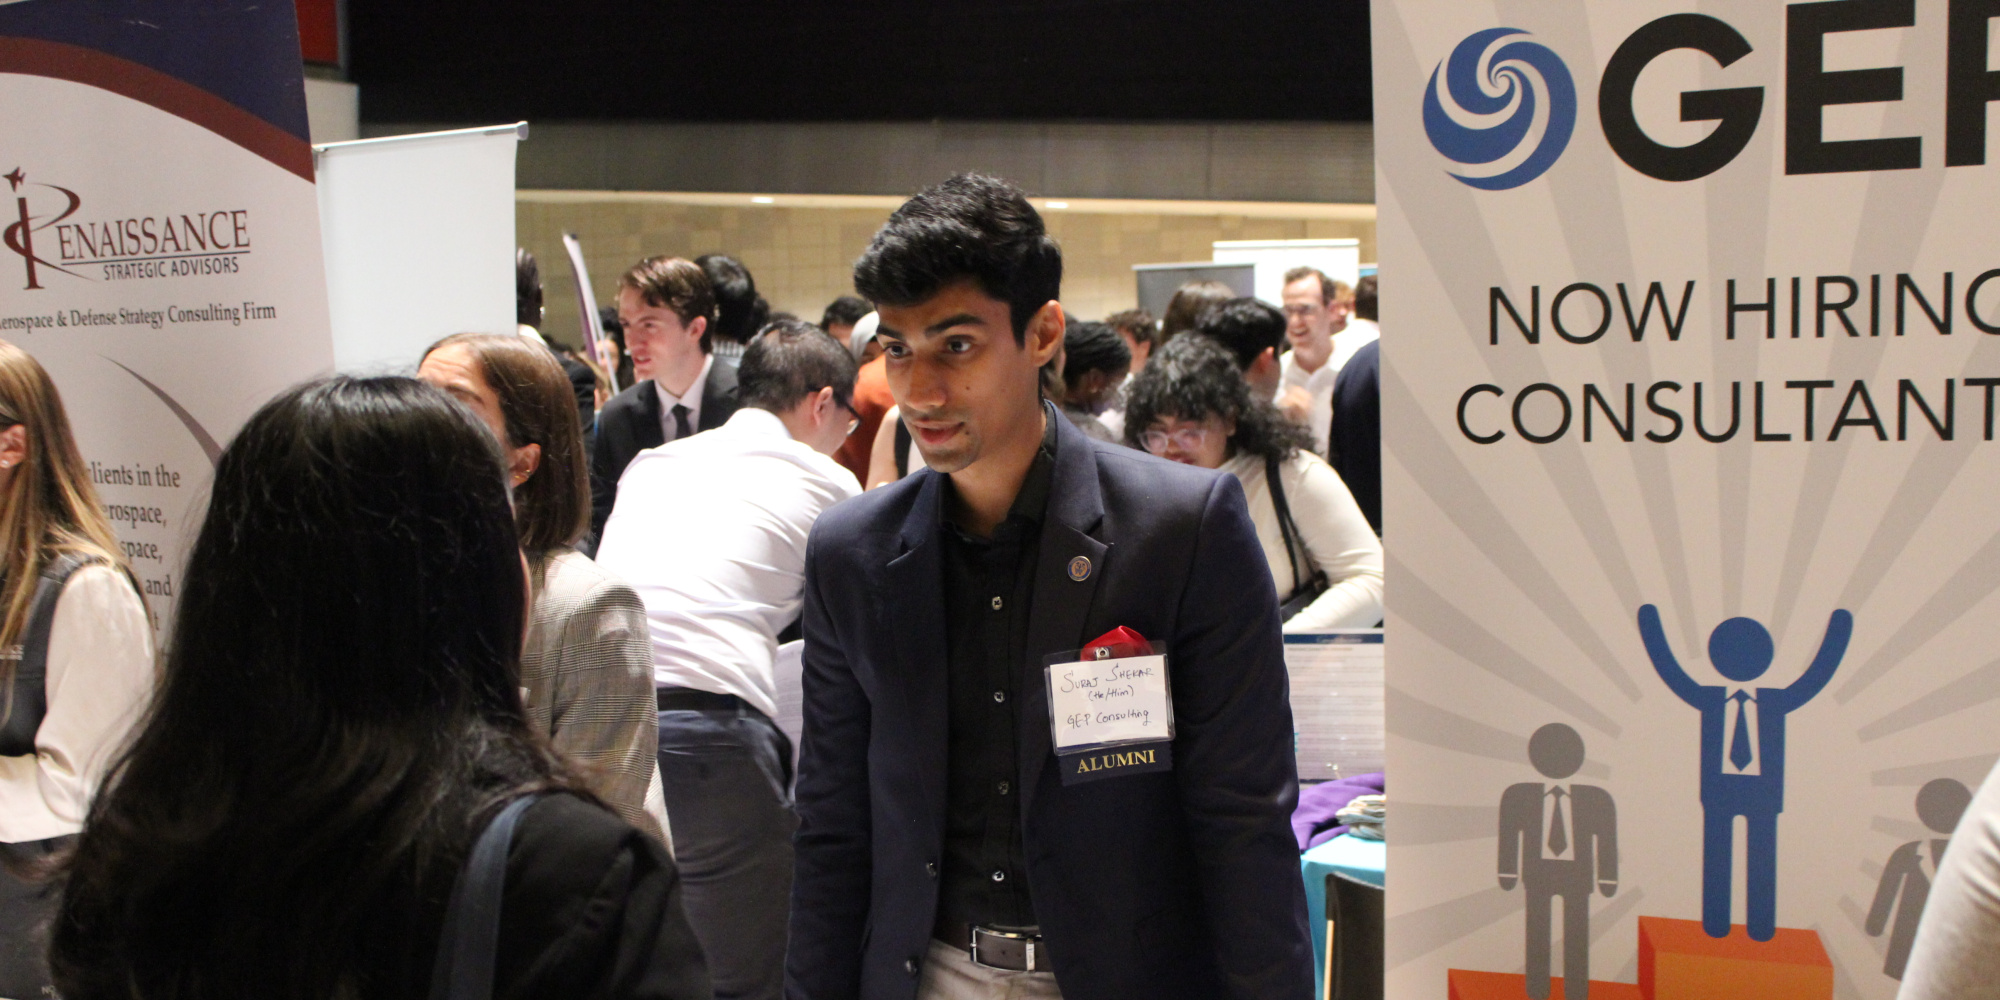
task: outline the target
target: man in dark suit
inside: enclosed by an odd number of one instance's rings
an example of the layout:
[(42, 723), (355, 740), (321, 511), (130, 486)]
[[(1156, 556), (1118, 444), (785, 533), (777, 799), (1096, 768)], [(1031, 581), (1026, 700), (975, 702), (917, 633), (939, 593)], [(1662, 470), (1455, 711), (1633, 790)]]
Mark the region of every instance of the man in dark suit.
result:
[[(1020, 191), (1000, 180), (963, 174), (916, 196), (894, 214), (856, 266), (856, 290), (878, 304), (891, 388), (929, 469), (830, 509), (817, 524), (807, 548), (803, 736), (787, 996), (804, 999), (977, 997), (1304, 998), (1312, 994), (1312, 960), (1296, 846), (1288, 825), (1297, 786), (1276, 596), (1236, 479), (1089, 440), (1040, 399), (1039, 371), (1061, 348), (1060, 253)], [(1165, 648), (1176, 731), (1168, 749), (1124, 754), (1083, 782), (1054, 746), (1044, 665), (1123, 625)]]
[(1365, 517), (1378, 536), (1382, 533), (1381, 494), (1381, 447), (1379, 389), (1379, 343), (1377, 339), (1359, 348), (1343, 367), (1333, 390), (1328, 460), (1349, 489)]
[(641, 261), (620, 277), (618, 308), (628, 354), (639, 382), (608, 400), (598, 414), (591, 460), (592, 519), (589, 546), (593, 551), (614, 506), (619, 478), (636, 453), (685, 436), (723, 426), (737, 409), (737, 373), (734, 366), (713, 363), (709, 326), (714, 322), (716, 304), (710, 280), (699, 266), (685, 259), (660, 256)]

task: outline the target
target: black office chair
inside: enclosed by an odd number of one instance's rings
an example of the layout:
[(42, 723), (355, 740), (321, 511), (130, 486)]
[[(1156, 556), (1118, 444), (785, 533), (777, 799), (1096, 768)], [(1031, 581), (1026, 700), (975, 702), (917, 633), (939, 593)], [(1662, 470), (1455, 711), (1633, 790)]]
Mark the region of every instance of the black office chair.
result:
[(1329, 977), (1331, 981), (1330, 1000), (1383, 1000), (1385, 894), (1383, 889), (1332, 873), (1327, 878), (1327, 901), (1331, 957)]

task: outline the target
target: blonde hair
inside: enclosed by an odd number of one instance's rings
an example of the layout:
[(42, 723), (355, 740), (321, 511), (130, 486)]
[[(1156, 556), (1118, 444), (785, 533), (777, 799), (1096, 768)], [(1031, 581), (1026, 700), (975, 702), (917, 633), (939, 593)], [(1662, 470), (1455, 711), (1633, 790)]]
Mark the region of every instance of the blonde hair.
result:
[[(40, 574), (53, 561), (68, 553), (105, 563), (130, 577), (130, 571), (81, 458), (58, 391), (41, 364), (15, 344), (0, 339), (0, 430), (20, 424), (25, 430), (25, 455), (0, 495), (0, 633), (0, 650), (20, 644)], [(0, 683), (10, 687), (16, 660), (0, 658)]]

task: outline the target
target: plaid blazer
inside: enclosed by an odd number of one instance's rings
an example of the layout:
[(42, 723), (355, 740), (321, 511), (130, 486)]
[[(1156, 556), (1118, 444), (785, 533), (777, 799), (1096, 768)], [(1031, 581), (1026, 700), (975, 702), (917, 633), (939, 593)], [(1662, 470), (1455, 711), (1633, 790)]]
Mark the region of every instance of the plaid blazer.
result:
[(644, 806), (657, 764), (657, 720), (649, 629), (644, 606), (631, 587), (578, 552), (564, 550), (550, 555), (532, 569), (533, 611), (522, 659), (521, 681), (529, 724), (548, 736), (555, 748), (579, 764), (590, 787), (628, 822), (664, 841), (665, 831)]

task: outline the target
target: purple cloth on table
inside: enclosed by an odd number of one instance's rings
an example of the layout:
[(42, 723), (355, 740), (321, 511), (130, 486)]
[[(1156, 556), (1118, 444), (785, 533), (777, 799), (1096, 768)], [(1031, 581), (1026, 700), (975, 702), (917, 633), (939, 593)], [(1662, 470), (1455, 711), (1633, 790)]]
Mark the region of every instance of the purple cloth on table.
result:
[(1381, 771), (1302, 786), (1291, 822), (1301, 852), (1347, 832), (1349, 826), (1337, 823), (1336, 814), (1355, 798), (1366, 795), (1384, 794), (1386, 777)]

